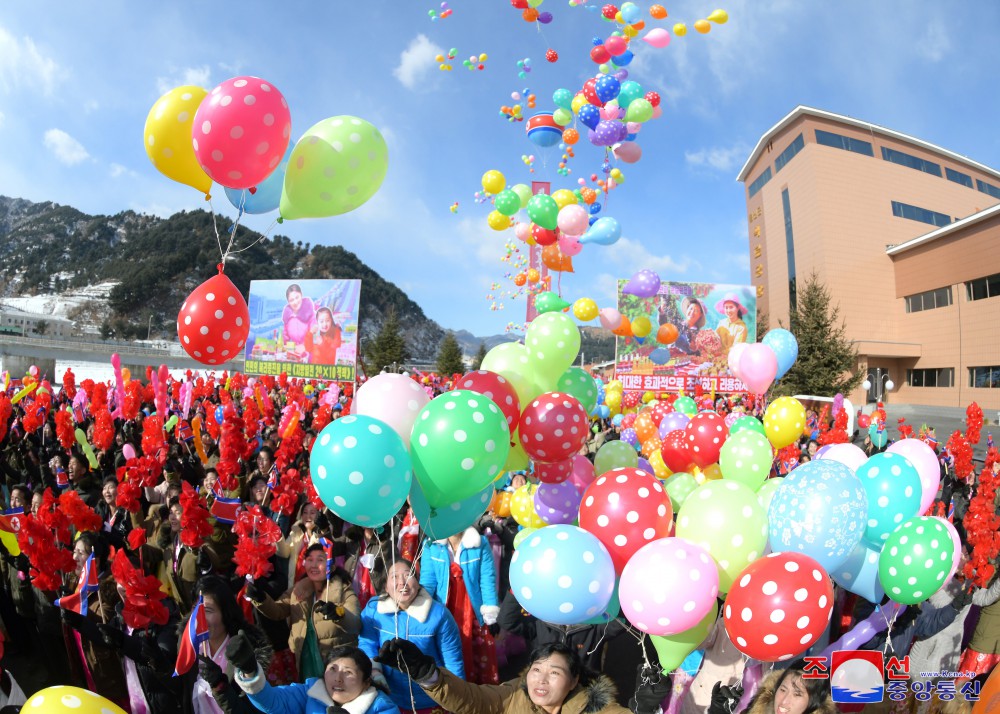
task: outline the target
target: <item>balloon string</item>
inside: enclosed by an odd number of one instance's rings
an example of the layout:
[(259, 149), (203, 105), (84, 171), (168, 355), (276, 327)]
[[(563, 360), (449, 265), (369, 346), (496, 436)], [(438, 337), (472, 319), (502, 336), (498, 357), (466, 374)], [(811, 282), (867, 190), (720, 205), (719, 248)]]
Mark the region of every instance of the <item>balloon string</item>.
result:
[(270, 233), (277, 225), (277, 220), (274, 220), (263, 233), (259, 235), (259, 237), (250, 244), (243, 248), (228, 251), (227, 255), (235, 254), (243, 252), (251, 248), (258, 243), (266, 238), (268, 238)]
[(239, 225), (241, 219), (244, 214), (244, 209), (246, 197), (246, 192), (245, 190), (241, 192), (240, 202), (238, 207), (239, 213), (233, 225), (230, 230), (230, 234), (228, 243), (226, 249), (223, 253), (222, 258), (222, 264), (224, 265), (231, 251)]
[(216, 213), (215, 213), (211, 198), (209, 197), (208, 201), (210, 208), (211, 217), (213, 222), (213, 228), (217, 242), (218, 248), (219, 248), (220, 256), (223, 256), (223, 250), (221, 244), (221, 240), (219, 234), (216, 218)]

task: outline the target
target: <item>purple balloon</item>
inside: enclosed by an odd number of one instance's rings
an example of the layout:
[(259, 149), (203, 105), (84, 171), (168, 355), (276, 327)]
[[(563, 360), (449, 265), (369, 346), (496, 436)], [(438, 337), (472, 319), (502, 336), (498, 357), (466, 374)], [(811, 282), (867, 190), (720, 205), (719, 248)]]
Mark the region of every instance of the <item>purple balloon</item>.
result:
[(593, 145), (600, 146), (610, 146), (617, 142), (617, 127), (623, 127), (620, 122), (605, 119), (600, 121), (595, 129), (588, 132), (588, 137)]
[(540, 484), (534, 495), (535, 504), (564, 510), (578, 510), (582, 496), (580, 492), (572, 482), (566, 481), (561, 483), (554, 484), (546, 483)]
[(626, 428), (621, 431), (620, 440), (634, 447), (638, 442), (638, 437), (634, 428)]
[(634, 274), (623, 289), (623, 294), (630, 294), (642, 298), (654, 297), (659, 291), (661, 283), (660, 277), (654, 272), (647, 269), (643, 269)]
[(553, 17), (550, 12), (545, 11), (540, 13), (536, 18), (538, 23), (544, 24), (548, 24), (552, 21)]
[(646, 472), (651, 475), (655, 476), (655, 471), (648, 460), (639, 456), (637, 468)]
[(619, 69), (613, 74), (620, 82), (624, 81), (628, 78), (629, 74), (627, 69)]
[(690, 420), (690, 416), (681, 412), (668, 412), (663, 418), (660, 423), (661, 430), (664, 425), (669, 425), (667, 431), (682, 429), (684, 429), (687, 424)]
[(856, 650), (869, 641), (878, 633), (886, 630), (896, 617), (906, 610), (906, 606), (895, 602), (891, 602), (878, 608), (868, 617), (858, 622), (853, 628), (823, 650), (820, 656), (827, 658), (836, 650)]
[(750, 701), (756, 694), (761, 681), (763, 668), (762, 663), (754, 660), (751, 660), (746, 663), (743, 674), (742, 681), (742, 685), (743, 693), (734, 711), (739, 712), (746, 711)]

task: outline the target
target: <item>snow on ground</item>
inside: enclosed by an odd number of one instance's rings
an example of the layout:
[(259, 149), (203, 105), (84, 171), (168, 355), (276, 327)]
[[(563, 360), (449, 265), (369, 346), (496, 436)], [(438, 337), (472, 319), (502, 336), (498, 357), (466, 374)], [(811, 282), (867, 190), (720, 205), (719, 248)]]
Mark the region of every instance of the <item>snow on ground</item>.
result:
[(95, 301), (106, 303), (111, 290), (119, 283), (115, 281), (110, 281), (77, 289), (68, 290), (58, 294), (52, 293), (20, 297), (8, 297), (0, 298), (0, 307), (6, 307), (38, 315), (44, 315), (68, 320), (68, 315), (76, 308), (86, 303)]

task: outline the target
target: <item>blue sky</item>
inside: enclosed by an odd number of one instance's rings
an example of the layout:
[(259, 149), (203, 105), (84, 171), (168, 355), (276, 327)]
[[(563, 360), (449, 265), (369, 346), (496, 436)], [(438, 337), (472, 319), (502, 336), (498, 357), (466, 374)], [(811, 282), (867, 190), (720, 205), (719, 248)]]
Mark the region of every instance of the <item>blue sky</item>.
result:
[[(38, 201), (51, 200), (97, 214), (130, 209), (164, 216), (205, 206), (200, 194), (157, 173), (144, 154), (141, 131), (150, 106), (169, 88), (190, 83), (209, 89), (237, 74), (264, 77), (285, 94), (291, 109), (294, 139), (319, 120), (346, 113), (379, 126), (389, 144), (390, 170), (380, 192), (362, 208), (345, 216), (287, 222), (276, 231), (296, 241), (343, 245), (403, 289), (443, 326), (487, 336), (524, 320), (524, 302), (506, 300), (503, 311), (490, 311), (490, 283), (504, 281), (504, 241), (515, 240), (513, 232), (496, 233), (486, 226), (487, 207), (473, 202), (483, 171), (499, 168), (511, 183), (551, 179), (554, 188), (575, 188), (577, 178), (599, 172), (604, 152), (580, 140), (569, 178), (557, 176), (558, 149), (543, 151), (526, 139), (523, 124), (511, 124), (498, 117), (511, 92), (529, 88), (538, 96), (538, 108), (552, 110), (551, 92), (560, 86), (576, 91), (597, 69), (589, 57), (592, 37), (606, 37), (613, 27), (600, 18), (595, 0), (577, 8), (556, 0), (543, 2), (555, 18), (547, 26), (525, 23), (507, 0), (451, 0), (452, 17), (432, 23), (426, 14), (441, 3), (419, 0), (367, 0), (360, 2), (137, 3), (119, 2), (5, 2), (0, 9), (0, 194)], [(589, 245), (574, 260), (576, 272), (561, 279), (564, 298), (588, 297), (613, 306), (615, 279), (649, 267), (666, 280), (749, 283), (744, 191), (734, 178), (760, 135), (799, 103), (881, 124), (1000, 168), (998, 87), (1000, 3), (744, 0), (663, 3), (670, 18), (646, 27), (691, 23), (721, 6), (731, 19), (705, 36), (692, 31), (660, 50), (637, 42), (629, 77), (662, 94), (664, 115), (642, 128), (642, 161), (621, 166), (626, 182), (612, 193), (607, 212), (623, 226), (623, 238), (612, 247)], [(453, 72), (439, 72), (434, 54), (457, 48)], [(469, 72), (460, 60), (487, 53), (486, 70)], [(230, 217), (236, 214), (217, 186), (213, 209)], [(274, 216), (260, 216), (246, 222), (254, 229), (267, 230)], [(519, 79), (517, 59), (530, 58), (533, 72)], [(523, 153), (537, 155), (533, 176), (521, 161)], [(552, 65), (543, 56), (550, 47), (561, 57)]]

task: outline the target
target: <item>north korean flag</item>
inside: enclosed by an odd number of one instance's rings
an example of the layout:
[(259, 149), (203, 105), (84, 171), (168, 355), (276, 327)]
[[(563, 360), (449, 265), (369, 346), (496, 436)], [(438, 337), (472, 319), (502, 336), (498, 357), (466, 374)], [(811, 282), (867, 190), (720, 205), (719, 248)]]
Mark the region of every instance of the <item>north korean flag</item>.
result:
[(204, 613), (204, 599), (200, 597), (192, 612), (185, 629), (184, 635), (180, 639), (175, 667), (174, 676), (180, 676), (190, 671), (197, 661), (198, 651), (201, 644), (209, 639), (209, 628)]

